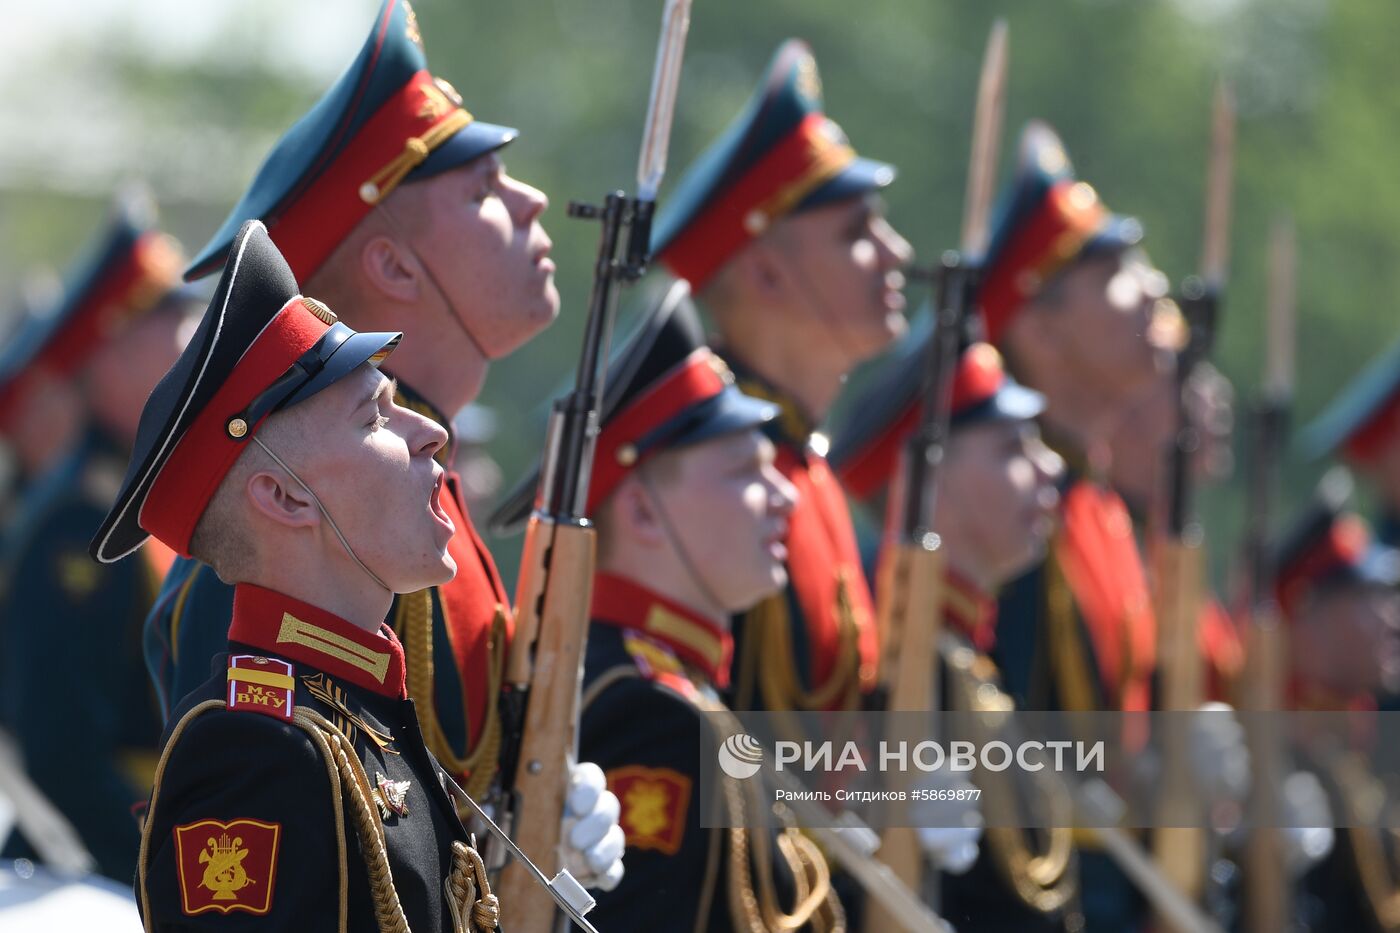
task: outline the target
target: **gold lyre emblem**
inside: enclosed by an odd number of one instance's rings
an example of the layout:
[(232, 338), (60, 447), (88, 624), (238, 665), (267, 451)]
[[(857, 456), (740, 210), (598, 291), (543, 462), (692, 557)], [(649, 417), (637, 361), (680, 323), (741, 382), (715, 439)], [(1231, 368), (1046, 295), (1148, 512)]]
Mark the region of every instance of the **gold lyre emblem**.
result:
[(213, 836), (207, 839), (207, 849), (199, 853), (199, 862), (206, 865), (202, 879), (202, 886), (214, 892), (212, 900), (219, 901), (237, 900), (235, 893), (248, 885), (250, 881), (242, 863), (250, 850), (241, 847), (243, 843), (242, 837), (230, 837), (228, 833), (223, 833), (216, 840)]

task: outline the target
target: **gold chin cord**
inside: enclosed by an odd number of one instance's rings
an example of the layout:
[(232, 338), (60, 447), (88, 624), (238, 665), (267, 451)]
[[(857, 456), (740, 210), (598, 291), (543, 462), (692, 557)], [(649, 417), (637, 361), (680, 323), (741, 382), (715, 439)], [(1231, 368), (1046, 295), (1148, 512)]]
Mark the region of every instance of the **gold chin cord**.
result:
[(360, 559), (319, 498), (306, 482), (256, 435), (251, 438), (275, 463), (290, 475), (310, 497), (327, 522), (342, 546), (351, 559), (379, 586), (390, 593), (395, 592)]

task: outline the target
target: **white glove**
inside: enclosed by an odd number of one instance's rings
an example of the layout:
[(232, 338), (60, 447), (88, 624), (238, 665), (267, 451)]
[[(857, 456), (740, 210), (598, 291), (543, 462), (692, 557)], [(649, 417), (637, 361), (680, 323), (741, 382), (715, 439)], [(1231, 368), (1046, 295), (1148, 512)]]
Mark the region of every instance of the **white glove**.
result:
[(1327, 856), (1333, 848), (1335, 835), (1330, 825), (1332, 821), (1331, 808), (1325, 791), (1317, 777), (1311, 772), (1297, 770), (1284, 779), (1280, 795), (1281, 825), (1285, 827), (1280, 833), (1288, 868), (1293, 877), (1299, 877)]
[(610, 891), (617, 887), (624, 874), (622, 858), (625, 846), (625, 836), (619, 824), (620, 805), (617, 797), (606, 788), (606, 780), (602, 770), (595, 763), (583, 762), (572, 767), (561, 833), (561, 856), (563, 867), (585, 887)]
[(1232, 707), (1225, 703), (1211, 702), (1202, 705), (1196, 715), (1192, 717), (1189, 738), (1192, 771), (1198, 790), (1210, 800), (1242, 800), (1248, 791), (1250, 780), (1250, 761), (1243, 728)]
[(966, 873), (977, 860), (983, 828), (983, 821), (976, 788), (964, 778), (945, 771), (938, 771), (925, 775), (910, 788), (909, 816), (917, 831), (918, 838), (926, 856), (935, 867), (954, 875)]

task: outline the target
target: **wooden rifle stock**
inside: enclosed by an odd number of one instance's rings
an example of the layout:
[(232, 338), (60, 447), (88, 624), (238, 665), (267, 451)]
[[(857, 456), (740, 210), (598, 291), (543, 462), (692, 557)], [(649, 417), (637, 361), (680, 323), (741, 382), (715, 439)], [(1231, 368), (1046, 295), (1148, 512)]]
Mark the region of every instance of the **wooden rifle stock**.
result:
[(1270, 243), (1266, 346), (1267, 350), (1263, 396), (1254, 413), (1250, 463), (1251, 476), (1247, 550), (1250, 619), (1241, 703), (1252, 715), (1245, 720), (1251, 763), (1250, 805), (1252, 829), (1244, 851), (1245, 929), (1251, 933), (1266, 933), (1286, 929), (1291, 915), (1290, 882), (1279, 831), (1280, 783), (1288, 768), (1284, 739), (1277, 724), (1277, 712), (1285, 708), (1284, 686), (1288, 674), (1286, 634), (1272, 593), (1274, 581), (1269, 559), (1270, 517), (1279, 480), (1278, 466), (1285, 444), (1293, 392), (1295, 345), (1295, 279), (1296, 247), (1292, 225), (1285, 219), (1275, 223)]
[[(608, 194), (601, 206), (570, 203), (569, 216), (600, 221), (601, 232), (579, 366), (573, 391), (555, 404), (542, 458), (538, 499), (528, 527), (517, 594), (518, 622), (506, 665), (514, 760), (509, 801), (517, 847), (552, 872), (560, 861), (560, 838), (571, 763), (576, 759), (584, 656), (596, 555), (595, 531), (585, 516), (619, 286), (639, 280), (647, 271), (656, 194), (663, 178), (692, 0), (665, 0), (637, 172), (638, 195), (631, 198), (619, 190)], [(507, 930), (548, 931), (557, 915), (554, 903), (518, 861), (504, 867), (498, 889)], [(582, 887), (550, 884), (558, 889)]]
[[(1158, 660), (1163, 693), (1161, 708), (1170, 711), (1195, 711), (1205, 699), (1198, 633), (1203, 602), (1204, 559), (1200, 527), (1192, 520), (1192, 460), (1200, 440), (1185, 398), (1190, 379), (1198, 364), (1208, 357), (1228, 268), (1234, 137), (1234, 112), (1231, 97), (1223, 84), (1218, 86), (1213, 103), (1211, 145), (1208, 158), (1200, 277), (1189, 279), (1183, 289), (1182, 306), (1189, 324), (1188, 341), (1177, 360), (1178, 429), (1169, 461), (1165, 531), (1153, 544), (1154, 609), (1158, 628)], [(1180, 824), (1197, 822), (1202, 814), (1191, 790), (1189, 730), (1181, 717), (1169, 717), (1163, 738), (1165, 784), (1159, 826), (1153, 837), (1154, 856), (1161, 871), (1194, 901), (1204, 895), (1209, 838), (1205, 829)]]
[(1251, 830), (1246, 843), (1244, 861), (1244, 906), (1245, 928), (1250, 933), (1269, 933), (1287, 929), (1290, 912), (1289, 878), (1279, 826), (1279, 780), (1287, 771), (1283, 738), (1271, 714), (1282, 709), (1284, 700), (1282, 688), (1286, 674), (1286, 641), (1281, 622), (1272, 604), (1260, 604), (1252, 610), (1247, 641), (1247, 663), (1243, 679), (1242, 706), (1255, 714), (1247, 717), (1246, 735), (1251, 759)]
[[(890, 672), (887, 712), (933, 711), (938, 705), (938, 662), (935, 652), (941, 629), (945, 570), (943, 549), (913, 542), (900, 542), (887, 553), (877, 586), (877, 618), (883, 646), (882, 669)], [(903, 886), (917, 893), (922, 890), (924, 856), (914, 827), (890, 827), (881, 832), (878, 859)], [(875, 900), (867, 906), (866, 930), (888, 930), (896, 926), (899, 919)], [(889, 789), (909, 790), (906, 785)]]
[[(1162, 709), (1175, 711), (1198, 710), (1204, 698), (1202, 664), (1198, 644), (1204, 553), (1199, 543), (1167, 538), (1155, 542), (1154, 564), (1157, 587), (1154, 603), (1159, 633), (1158, 661), (1162, 685)], [(1163, 877), (1191, 902), (1199, 902), (1204, 893), (1207, 842), (1205, 829), (1188, 824), (1200, 821), (1202, 812), (1192, 786), (1189, 731), (1184, 716), (1171, 716), (1166, 724), (1163, 738), (1163, 788), (1166, 796), (1159, 814), (1161, 824), (1152, 835), (1153, 857)]]
[[(936, 473), (946, 442), (961, 331), (973, 299), (974, 279), (986, 246), (988, 218), (1004, 108), (1007, 65), (1008, 26), (1004, 19), (996, 19), (990, 29), (979, 78), (961, 236), (961, 253), (947, 252), (937, 273), (938, 291), (922, 392), (923, 406), (919, 424), (908, 443), (896, 486), (903, 490), (891, 504), (892, 544), (877, 582), (877, 619), (883, 647), (882, 672), (888, 691), (887, 711), (930, 713), (930, 738), (936, 738), (935, 718), (940, 702), (938, 645), (941, 632), (945, 578), (945, 554), (932, 528)], [(892, 827), (883, 832), (879, 858), (901, 882), (916, 892), (926, 890), (934, 907), (938, 900), (936, 885), (922, 884), (924, 855), (914, 828)], [(872, 902), (865, 928), (873, 932), (890, 929), (896, 918)]]
[[(528, 527), (520, 580), (516, 636), (506, 665), (509, 683), (530, 684), (513, 784), (517, 802), (512, 836), (550, 877), (559, 870), (560, 833), (569, 783), (569, 768), (577, 743), (578, 709), (595, 558), (595, 531), (582, 523), (559, 523), (535, 514)], [(556, 913), (555, 903), (535, 883), (522, 864), (512, 861), (503, 868), (497, 887), (509, 929), (548, 930)], [(534, 643), (533, 657), (513, 646)]]

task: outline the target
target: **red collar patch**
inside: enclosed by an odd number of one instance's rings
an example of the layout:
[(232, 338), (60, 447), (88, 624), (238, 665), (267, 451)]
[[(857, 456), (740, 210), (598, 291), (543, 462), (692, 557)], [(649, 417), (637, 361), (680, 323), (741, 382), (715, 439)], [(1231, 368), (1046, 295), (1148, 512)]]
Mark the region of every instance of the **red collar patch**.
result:
[(594, 581), (591, 615), (598, 622), (643, 633), (671, 651), (684, 662), (698, 669), (714, 685), (721, 688), (728, 687), (733, 649), (732, 635), (712, 621), (676, 602), (665, 598), (634, 582), (612, 574), (598, 573)]
[(950, 626), (968, 638), (976, 649), (984, 654), (990, 652), (995, 644), (996, 635), (997, 603), (992, 597), (962, 576), (950, 570), (946, 573), (945, 606), (945, 617)]
[(401, 698), (406, 695), (404, 655), (402, 646), (390, 627), (382, 624), (377, 633), (370, 633), (335, 615), (284, 595), (249, 584), (239, 584), (235, 590), (233, 619), (229, 631), (230, 641), (254, 647), (303, 664), (387, 697)]

